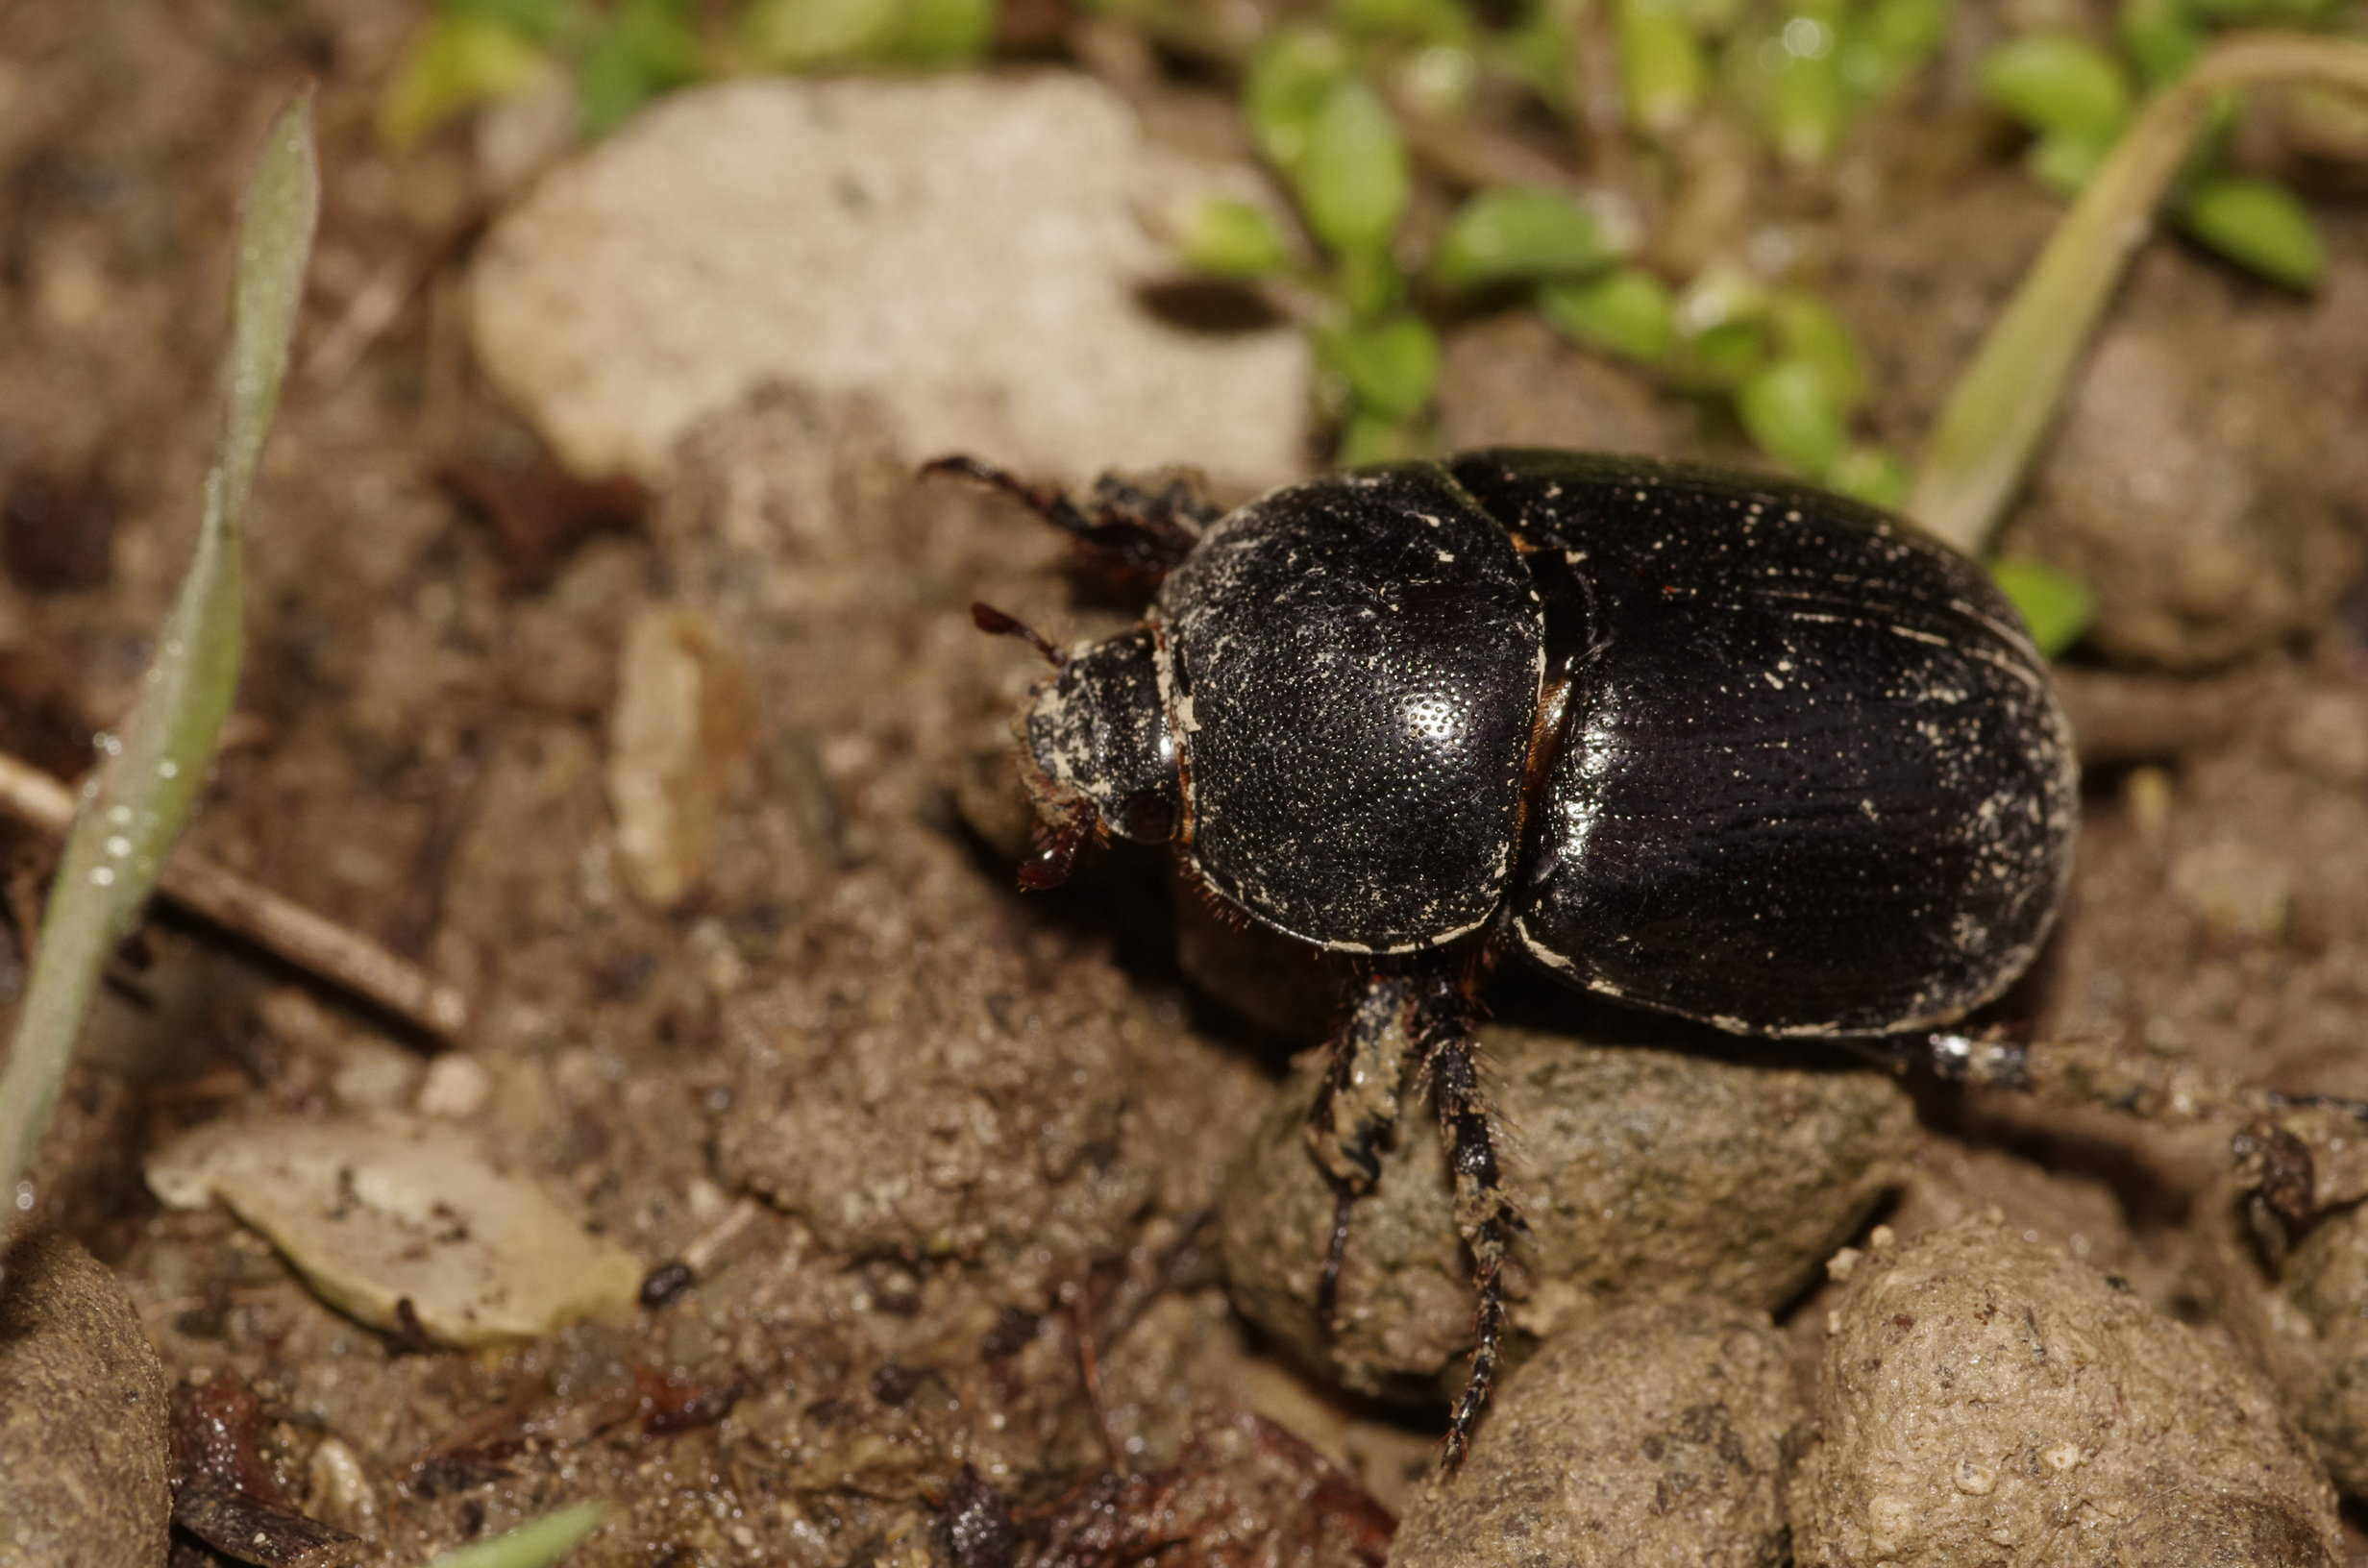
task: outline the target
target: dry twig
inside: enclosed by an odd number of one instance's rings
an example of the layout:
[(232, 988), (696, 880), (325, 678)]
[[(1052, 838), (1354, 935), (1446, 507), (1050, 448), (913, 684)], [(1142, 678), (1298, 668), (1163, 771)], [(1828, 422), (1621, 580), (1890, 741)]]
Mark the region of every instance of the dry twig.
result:
[[(365, 999), (434, 1037), (449, 1039), (463, 1033), (470, 1019), (467, 1001), (459, 992), (377, 943), (190, 852), (167, 860), (160, 877), (160, 891), (181, 907), (272, 952), (302, 970)], [(77, 803), (71, 788), (15, 758), (0, 752), (0, 812), (54, 836), (62, 837), (71, 827)]]

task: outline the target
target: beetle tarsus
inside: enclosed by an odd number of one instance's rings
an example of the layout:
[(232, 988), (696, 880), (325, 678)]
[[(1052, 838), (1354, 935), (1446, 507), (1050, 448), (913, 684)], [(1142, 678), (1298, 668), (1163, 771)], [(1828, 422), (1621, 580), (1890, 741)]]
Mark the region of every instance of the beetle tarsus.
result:
[(1337, 1335), (1339, 1285), (1351, 1228), (1354, 1207), (1365, 1189), (1351, 1183), (1335, 1178), (1333, 1183), (1334, 1212), (1324, 1258), (1319, 1276), (1315, 1309), (1325, 1335)]

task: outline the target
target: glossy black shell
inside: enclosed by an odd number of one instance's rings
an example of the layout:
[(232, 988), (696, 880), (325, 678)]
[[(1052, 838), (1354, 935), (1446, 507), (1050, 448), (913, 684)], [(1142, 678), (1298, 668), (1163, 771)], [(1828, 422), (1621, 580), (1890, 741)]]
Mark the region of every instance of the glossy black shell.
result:
[(1533, 547), (1527, 558), (1572, 635), (1565, 709), (1532, 814), (1511, 925), (1522, 947), (1562, 980), (1750, 1034), (1879, 1034), (1947, 1020), (1992, 997), (2029, 964), (2060, 901), (2078, 815), (2072, 744), (2045, 668), (2013, 609), (1976, 564), (1891, 517), (1821, 492), (1719, 473), (1537, 453), (1480, 453), (1454, 460), (1451, 472), (1492, 517)]
[(1283, 932), (1343, 950), (1400, 951), (1445, 943), (1489, 920), (1510, 890), (1518, 846), (1522, 784), (1542, 666), (1545, 609), (1506, 531), (1436, 465), (1400, 465), (1282, 489), (1220, 520), (1164, 583), (1150, 621), (1158, 637), (1165, 704), (1182, 771), (1187, 838), (1197, 871), (1221, 895)]
[(1270, 926), (1341, 951), (1403, 951), (1443, 944), (1502, 918), (1511, 940), (1565, 983), (1748, 1034), (1876, 1034), (1951, 1019), (1995, 995), (2025, 968), (2051, 922), (2066, 878), (2077, 810), (2071, 744), (2041, 661), (2010, 605), (1975, 564), (1885, 514), (1806, 487), (1700, 468), (1548, 452), (1499, 451), (1345, 474), (1275, 492), (1221, 519), (1165, 582), (1150, 617), (1160, 702), (1181, 775), (1182, 850), (1213, 891)]

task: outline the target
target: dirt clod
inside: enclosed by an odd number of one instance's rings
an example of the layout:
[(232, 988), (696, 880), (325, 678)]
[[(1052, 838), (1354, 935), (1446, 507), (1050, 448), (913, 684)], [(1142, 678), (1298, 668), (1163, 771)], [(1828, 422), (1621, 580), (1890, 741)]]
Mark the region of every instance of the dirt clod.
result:
[(1587, 1568), (1682, 1562), (1707, 1568), (1772, 1568), (1785, 1560), (1785, 1525), (1779, 1498), (1787, 1447), (1803, 1414), (1781, 1340), (1764, 1317), (1714, 1304), (1684, 1302), (1632, 1305), (1550, 1340), (1503, 1388), (1461, 1472), (1427, 1483), (1408, 1511), (1392, 1549), (1392, 1568)]
[(81, 1245), (55, 1232), (19, 1240), (0, 1262), (0, 1565), (70, 1565), (74, 1568), (153, 1568), (164, 1554), (171, 1503), (167, 1487), (167, 1393), (163, 1371), (121, 1286)]
[[(1488, 1092), (1507, 1127), (1506, 1182), (1529, 1228), (1516, 1254), (1514, 1325), (1526, 1335), (1547, 1335), (1623, 1300), (1701, 1296), (1768, 1311), (1799, 1290), (1895, 1179), (1915, 1136), (1907, 1096), (1881, 1073), (1630, 1045), (1511, 1028), (1485, 1030)], [(1306, 1361), (1359, 1393), (1420, 1396), (1447, 1374), (1470, 1344), (1471, 1304), (1443, 1159), (1426, 1103), (1412, 1098), (1375, 1189), (1356, 1206), (1333, 1333), (1317, 1322), (1316, 1283), (1333, 1211), (1333, 1191), (1306, 1147), (1304, 1130), (1320, 1069), (1311, 1057), (1277, 1099), (1230, 1172), (1220, 1208), (1222, 1244), (1237, 1306)]]
[(1857, 1262), (1834, 1310), (1813, 1406), (1821, 1433), (1805, 1455), (1788, 1494), (1800, 1568), (1953, 1568), (2012, 1559), (2075, 1565), (2187, 1560), (2191, 1538), (2165, 1523), (2165, 1513), (2187, 1515), (2233, 1553), (2241, 1541), (2257, 1555), (2228, 1558), (2260, 1564), (2316, 1564), (2340, 1559), (2333, 1489), (2259, 1376), (2216, 1335), (2169, 1320), (2092, 1269), (2015, 1234), (1993, 1215), (1974, 1217), (1908, 1243), (1873, 1248)]

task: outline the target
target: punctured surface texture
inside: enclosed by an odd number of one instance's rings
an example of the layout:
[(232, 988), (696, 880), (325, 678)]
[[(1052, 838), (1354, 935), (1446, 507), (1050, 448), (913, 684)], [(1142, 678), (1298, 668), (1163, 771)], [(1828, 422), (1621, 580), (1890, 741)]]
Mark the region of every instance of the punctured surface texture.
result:
[(1543, 609), (1505, 533), (1434, 465), (1409, 464), (1354, 473), (1275, 492), (1224, 517), (1163, 584), (1152, 617), (1161, 636), (1163, 694), (1184, 771), (1190, 852), (1201, 877), (1226, 900), (1283, 932), (1343, 951), (1400, 951), (1441, 943), (1476, 927), (1495, 910), (1512, 879), (1523, 772), (1543, 656)]
[(170, 1501), (167, 1480), (167, 1408), (164, 1373), (128, 1297), (111, 1273), (63, 1235), (49, 1231), (20, 1241), (0, 1258), (0, 1564), (8, 1568), (147, 1568), (165, 1559)]
[(1405, 1514), (1392, 1547), (1390, 1568), (1603, 1568), (1681, 1563), (1692, 1568), (1775, 1568), (1787, 1558), (1780, 1491), (1788, 1441), (1804, 1415), (1782, 1341), (1764, 1317), (1713, 1302), (1683, 1301), (1633, 1306), (1549, 1342), (1501, 1389), (1460, 1472), (1432, 1475)]
[[(1788, 1499), (1799, 1568), (1965, 1568), (2001, 1562), (2172, 1566), (2217, 1560), (2317, 1566), (2343, 1561), (2333, 1491), (2301, 1434), (2282, 1413), (2261, 1378), (2221, 1339), (2158, 1314), (2132, 1290), (1986, 1216), (1857, 1257), (1833, 1314), (1813, 1405), (1822, 1433), (1796, 1470)], [(2284, 1543), (2272, 1554), (2230, 1558), (2194, 1550), (2214, 1537)], [(2202, 1538), (2165, 1540), (2165, 1516), (2195, 1517)]]
[(1454, 475), (1498, 521), (1537, 544), (1529, 558), (1560, 618), (1584, 617), (1585, 636), (1571, 638), (1569, 710), (1516, 893), (1516, 933), (1533, 958), (1568, 984), (1743, 1034), (1875, 1034), (1951, 1019), (1995, 995), (2025, 968), (2048, 929), (2067, 877), (2078, 806), (2073, 747), (2043, 664), (2011, 608), (1976, 564), (1882, 513), (1807, 488), (1676, 465), (1507, 450), (1453, 460)]

